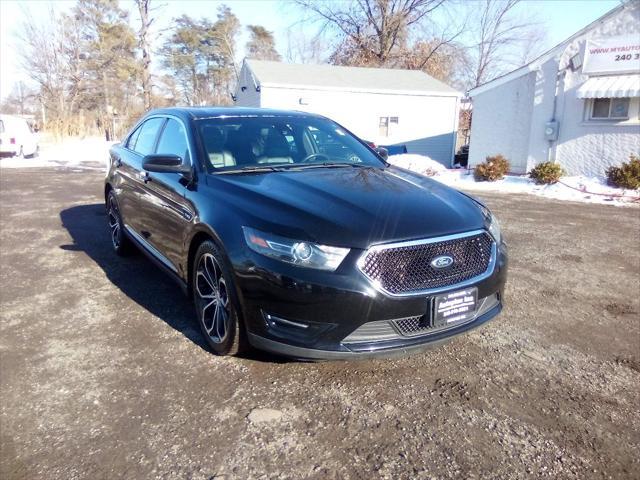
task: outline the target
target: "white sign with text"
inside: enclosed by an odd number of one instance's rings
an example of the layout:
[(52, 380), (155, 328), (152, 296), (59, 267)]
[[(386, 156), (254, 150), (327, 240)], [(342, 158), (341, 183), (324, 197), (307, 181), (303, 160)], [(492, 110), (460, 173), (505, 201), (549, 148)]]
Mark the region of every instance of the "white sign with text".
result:
[(582, 73), (587, 74), (630, 73), (640, 72), (640, 35), (614, 37), (599, 39), (591, 39), (587, 40), (585, 51)]

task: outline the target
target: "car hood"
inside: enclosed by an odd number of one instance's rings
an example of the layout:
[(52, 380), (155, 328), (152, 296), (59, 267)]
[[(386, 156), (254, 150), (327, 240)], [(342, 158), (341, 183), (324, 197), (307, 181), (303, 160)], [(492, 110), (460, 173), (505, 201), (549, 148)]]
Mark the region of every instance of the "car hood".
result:
[(475, 203), (468, 197), (438, 182), (401, 168), (391, 166), (383, 168), (340, 167), (244, 174), (210, 175), (208, 183), (216, 192), (215, 197), (234, 211), (241, 222), (254, 228), (292, 238), (311, 241), (327, 245), (362, 248), (375, 244), (445, 235), (483, 228), (484, 217)]

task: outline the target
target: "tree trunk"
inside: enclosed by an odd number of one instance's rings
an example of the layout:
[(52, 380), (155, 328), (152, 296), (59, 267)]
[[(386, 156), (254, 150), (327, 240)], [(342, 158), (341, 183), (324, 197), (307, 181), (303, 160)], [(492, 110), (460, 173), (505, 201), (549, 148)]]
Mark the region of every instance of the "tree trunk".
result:
[(151, 49), (148, 38), (149, 32), (149, 28), (153, 20), (149, 16), (149, 8), (151, 0), (136, 0), (141, 20), (141, 27), (139, 33), (139, 44), (142, 54), (142, 65), (141, 80), (143, 92), (143, 97), (145, 110), (149, 110), (152, 106), (151, 87), (151, 75), (150, 71), (151, 61), (150, 53)]

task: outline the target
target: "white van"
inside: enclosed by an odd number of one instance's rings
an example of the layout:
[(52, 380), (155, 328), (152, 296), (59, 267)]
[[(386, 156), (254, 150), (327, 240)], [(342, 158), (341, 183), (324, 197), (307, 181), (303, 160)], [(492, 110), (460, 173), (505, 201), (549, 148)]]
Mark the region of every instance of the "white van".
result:
[(7, 155), (25, 157), (31, 157), (36, 155), (39, 149), (37, 136), (32, 131), (27, 121), (20, 117), (8, 115), (0, 115), (0, 154)]

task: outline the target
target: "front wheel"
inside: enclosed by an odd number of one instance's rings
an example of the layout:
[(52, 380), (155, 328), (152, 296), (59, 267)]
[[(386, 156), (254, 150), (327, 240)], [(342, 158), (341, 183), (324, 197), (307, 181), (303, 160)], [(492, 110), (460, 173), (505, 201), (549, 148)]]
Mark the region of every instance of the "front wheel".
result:
[(211, 349), (216, 355), (235, 355), (243, 349), (244, 343), (240, 321), (237, 309), (237, 298), (230, 270), (219, 248), (212, 241), (207, 240), (200, 245), (193, 260), (192, 289), (194, 303), (202, 333)]

